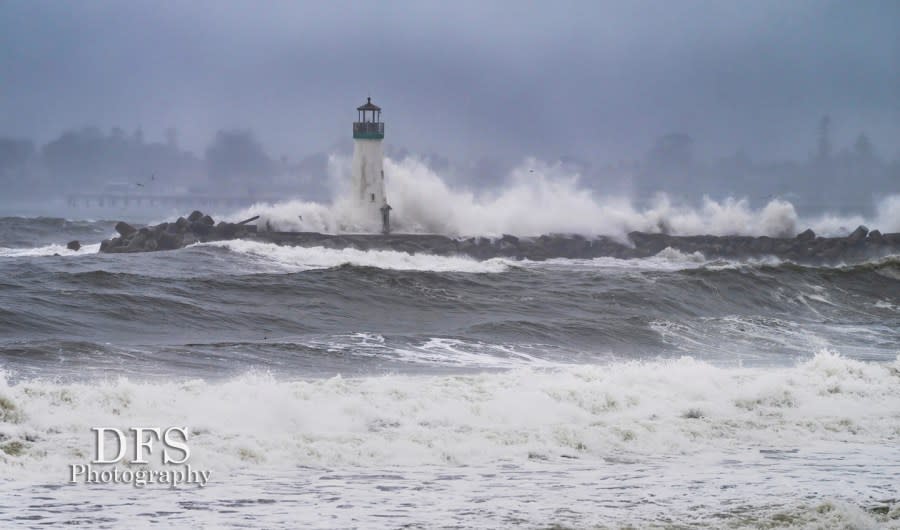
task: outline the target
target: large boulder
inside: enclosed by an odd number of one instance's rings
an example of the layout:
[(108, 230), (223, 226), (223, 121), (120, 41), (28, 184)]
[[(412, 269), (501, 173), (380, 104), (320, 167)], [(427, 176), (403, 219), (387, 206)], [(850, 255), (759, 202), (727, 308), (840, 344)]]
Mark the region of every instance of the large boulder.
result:
[(121, 236), (125, 237), (129, 236), (138, 230), (131, 225), (122, 221), (120, 221), (115, 225), (115, 229)]
[(67, 249), (75, 251), (78, 251), (81, 247), (80, 242), (76, 240), (74, 240), (67, 243)]
[(194, 244), (200, 241), (200, 240), (195, 234), (191, 232), (186, 232), (182, 237), (181, 246), (184, 247)]
[(195, 221), (190, 224), (190, 231), (197, 235), (204, 236), (209, 234), (212, 230), (212, 226), (203, 222), (199, 221)]
[(874, 243), (878, 244), (882, 244), (885, 240), (880, 231), (876, 229), (868, 233), (868, 240)]
[(147, 240), (147, 233), (138, 232), (132, 236), (125, 247), (125, 252), (138, 252), (144, 250), (144, 245)]
[(166, 232), (159, 235), (156, 241), (158, 251), (159, 250), (173, 250), (181, 247), (183, 240), (183, 236)]
[(817, 253), (817, 257), (830, 260), (837, 260), (845, 255), (847, 248), (847, 241), (839, 238), (831, 238), (826, 240), (826, 242)]
[(237, 224), (220, 221), (216, 226), (215, 231), (218, 236), (224, 238), (229, 239), (234, 238), (240, 228)]
[(883, 241), (887, 244), (895, 245), (900, 246), (900, 233), (887, 233), (882, 235)]
[(849, 235), (847, 239), (851, 244), (855, 244), (864, 241), (869, 231), (867, 227), (861, 225)]
[(814, 231), (809, 228), (797, 235), (796, 239), (802, 241), (810, 241), (815, 239), (816, 235)]
[(178, 231), (182, 232), (186, 231), (189, 227), (190, 223), (187, 219), (183, 217), (179, 217), (174, 224)]
[(514, 246), (518, 246), (519, 240), (519, 238), (513, 235), (507, 234), (503, 234), (501, 238), (500, 237), (500, 242), (507, 243)]
[(215, 225), (215, 223), (212, 217), (208, 215), (204, 215), (199, 221), (199, 222), (211, 227)]
[(754, 253), (763, 254), (771, 254), (775, 246), (773, 239), (766, 236), (761, 236), (750, 241), (748, 249)]

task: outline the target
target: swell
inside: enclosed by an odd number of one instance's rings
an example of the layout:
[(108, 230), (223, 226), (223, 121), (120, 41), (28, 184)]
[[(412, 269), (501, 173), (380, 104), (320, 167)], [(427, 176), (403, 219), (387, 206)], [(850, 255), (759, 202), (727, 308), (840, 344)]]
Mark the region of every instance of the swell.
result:
[[(807, 301), (812, 297), (829, 300), (818, 308), (835, 319), (864, 311), (878, 303), (896, 305), (900, 297), (900, 260), (896, 257), (844, 267), (810, 267), (784, 262), (776, 264), (729, 263), (691, 266), (674, 270), (643, 270), (628, 263), (572, 266), (523, 263), (498, 274), (387, 269), (349, 264), (297, 272), (262, 272), (222, 259), (225, 270), (204, 258), (219, 251), (204, 249), (200, 255), (190, 249), (137, 264), (92, 262), (79, 271), (61, 271), (49, 266), (37, 268), (24, 264), (8, 263), (2, 268), (7, 277), (0, 291), (4, 317), (0, 322), (0, 331), (64, 331), (74, 321), (93, 328), (154, 326), (160, 328), (228, 329), (237, 326), (268, 326), (277, 332), (298, 332), (327, 325), (327, 320), (347, 321), (347, 317), (371, 318), (374, 326), (387, 319), (386, 311), (396, 316), (394, 326), (423, 324), (416, 311), (444, 312), (442, 323), (453, 324), (462, 313), (495, 314), (494, 318), (469, 324), (463, 318), (455, 328), (487, 333), (516, 328), (515, 320), (525, 320), (515, 331), (538, 338), (590, 334), (591, 326), (601, 329), (600, 336), (611, 332), (602, 328), (607, 317), (616, 322), (649, 321), (662, 314), (688, 318), (726, 313), (809, 314)], [(99, 267), (128, 268), (117, 272)]]
[(103, 220), (98, 221), (80, 220), (74, 220), (52, 217), (38, 217), (34, 218), (18, 217), (0, 217), (0, 247), (17, 248), (25, 248), (53, 242), (65, 244), (68, 240), (75, 239), (86, 240), (91, 243), (98, 243), (105, 237), (112, 233), (115, 222)]
[[(68, 343), (113, 344), (108, 357), (128, 359), (134, 348), (144, 357), (159, 359), (162, 372), (191, 362), (221, 374), (214, 364), (185, 359), (208, 357), (227, 367), (229, 356), (279, 370), (348, 371), (348, 366), (326, 360), (329, 349), (360, 348), (393, 370), (398, 352), (405, 351), (414, 364), (429, 356), (420, 346), (430, 340), (458, 340), (470, 345), (432, 357), (438, 366), (457, 367), (463, 358), (478, 366), (494, 365), (468, 356), (504, 356), (495, 346), (524, 348), (543, 360), (572, 362), (690, 354), (705, 359), (756, 362), (799, 358), (812, 348), (836, 348), (858, 358), (881, 359), (900, 348), (900, 286), (897, 255), (852, 266), (815, 267), (774, 260), (754, 261), (705, 260), (702, 256), (669, 250), (645, 260), (598, 259), (507, 262), (495, 272), (485, 272), (471, 260), (447, 261), (436, 255), (409, 260), (393, 253), (321, 253), (316, 249), (272, 249), (270, 245), (236, 246), (202, 245), (171, 252), (136, 255), (97, 255), (76, 259), (37, 258), (0, 260), (0, 358), (22, 364), (27, 354), (39, 359), (44, 351), (99, 360)], [(374, 333), (387, 338), (388, 348), (369, 348), (347, 338), (340, 346), (322, 346), (322, 337), (347, 337), (355, 333)]]
[(298, 273), (212, 274), (193, 276), (166, 277), (149, 267), (144, 273), (91, 270), (76, 272), (25, 270), (11, 278), (14, 283), (0, 290), (0, 338), (67, 336), (71, 338), (149, 341), (178, 341), (194, 336), (204, 340), (237, 338), (244, 330), (259, 330), (259, 336), (332, 331), (335, 323), (347, 322), (348, 317), (363, 320), (373, 308), (402, 307), (391, 312), (394, 318), (414, 322), (416, 308), (437, 311), (446, 308), (488, 310), (487, 305), (467, 302), (461, 293), (477, 292), (489, 283), (460, 273), (405, 272), (353, 266), (331, 268)]
[(813, 271), (827, 271), (840, 274), (850, 274), (874, 272), (895, 272), (900, 270), (900, 255), (888, 255), (890, 256), (876, 257), (862, 262), (846, 264), (824, 265), (812, 265), (787, 261), (779, 261), (774, 264), (763, 262), (758, 263), (759, 269), (764, 271), (773, 270), (788, 270), (800, 272)]

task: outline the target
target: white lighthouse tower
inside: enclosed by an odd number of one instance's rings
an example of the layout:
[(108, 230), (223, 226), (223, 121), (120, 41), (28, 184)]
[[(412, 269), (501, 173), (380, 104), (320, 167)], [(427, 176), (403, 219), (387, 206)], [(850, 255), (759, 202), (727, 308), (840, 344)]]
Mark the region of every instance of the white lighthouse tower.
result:
[(390, 230), (389, 216), (391, 208), (387, 203), (384, 184), (383, 158), (382, 141), (384, 137), (384, 124), (381, 120), (381, 108), (371, 102), (371, 98), (367, 98), (367, 102), (358, 108), (358, 120), (353, 125), (354, 153), (352, 166), (354, 190), (357, 199), (367, 218), (375, 220), (380, 217), (383, 234), (387, 234)]

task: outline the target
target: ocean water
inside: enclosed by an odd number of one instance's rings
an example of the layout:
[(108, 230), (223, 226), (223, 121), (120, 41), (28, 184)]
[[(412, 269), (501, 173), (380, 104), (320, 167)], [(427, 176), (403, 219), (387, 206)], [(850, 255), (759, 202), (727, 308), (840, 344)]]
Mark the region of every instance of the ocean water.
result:
[[(99, 241), (111, 235), (113, 222), (3, 218), (0, 229), (0, 527), (131, 526), (305, 528), (521, 528), (715, 527), (900, 528), (900, 257), (833, 267), (811, 267), (770, 259), (734, 263), (670, 250), (645, 260), (485, 261), (394, 252), (284, 247), (249, 241), (202, 244), (175, 251), (128, 255), (98, 255)], [(70, 484), (69, 466), (90, 461), (97, 427), (188, 426), (191, 467), (211, 473), (207, 485)], [(79, 253), (64, 249), (71, 238), (86, 245)], [(166, 469), (160, 462), (128, 469)]]

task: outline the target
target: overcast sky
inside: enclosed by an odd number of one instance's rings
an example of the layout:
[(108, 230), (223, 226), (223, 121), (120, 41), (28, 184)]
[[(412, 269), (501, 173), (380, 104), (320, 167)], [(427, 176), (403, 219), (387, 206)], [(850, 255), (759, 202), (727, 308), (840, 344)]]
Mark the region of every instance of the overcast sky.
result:
[(162, 140), (164, 128), (177, 127), (182, 145), (200, 154), (218, 128), (252, 128), (273, 155), (296, 159), (350, 136), (356, 108), (370, 94), (384, 109), (388, 143), (422, 153), (436, 152), (461, 161), (495, 153), (504, 157), (574, 155), (597, 162), (642, 157), (657, 136), (674, 130), (691, 133), (702, 156), (726, 155), (743, 145), (751, 156), (804, 158), (814, 147), (816, 123), (823, 112), (832, 115), (837, 145), (848, 144), (862, 130), (868, 131), (880, 153), (893, 157), (900, 153), (900, 2), (892, 0), (831, 2), (777, 1), (467, 2), (233, 2), (214, 0), (162, 2), (158, 0), (86, 1), (0, 1), (0, 134), (29, 137), (43, 143), (67, 128), (86, 126), (143, 128), (146, 138)]

